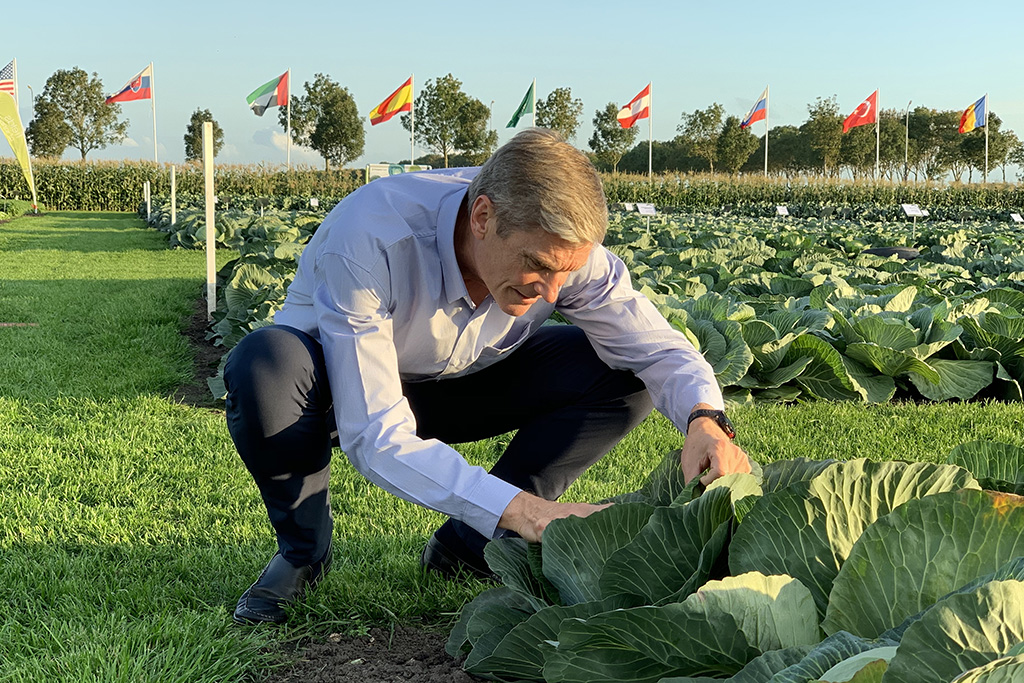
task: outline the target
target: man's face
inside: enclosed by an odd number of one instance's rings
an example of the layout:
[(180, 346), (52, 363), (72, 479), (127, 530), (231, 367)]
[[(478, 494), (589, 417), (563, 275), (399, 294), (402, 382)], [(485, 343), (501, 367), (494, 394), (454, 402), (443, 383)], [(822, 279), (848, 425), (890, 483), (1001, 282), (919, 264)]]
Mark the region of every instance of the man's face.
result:
[(478, 223), (474, 226), (475, 272), (502, 311), (511, 316), (520, 316), (526, 313), (531, 305), (542, 299), (554, 304), (561, 287), (571, 273), (583, 267), (590, 255), (593, 245), (571, 243), (541, 229), (513, 231), (504, 237), (498, 235), (496, 219), (492, 211), (483, 222), (483, 230)]

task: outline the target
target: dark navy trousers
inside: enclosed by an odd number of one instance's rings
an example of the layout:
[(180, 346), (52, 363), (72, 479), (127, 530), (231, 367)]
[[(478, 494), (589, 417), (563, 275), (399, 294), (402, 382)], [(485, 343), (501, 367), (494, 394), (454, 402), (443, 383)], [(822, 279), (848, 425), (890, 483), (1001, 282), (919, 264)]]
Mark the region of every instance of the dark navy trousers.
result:
[[(478, 372), (457, 378), (403, 383), (403, 391), (416, 418), (418, 436), (453, 444), (478, 440), (517, 431), (490, 473), (524, 490), (554, 501), (590, 466), (597, 461), (648, 415), (653, 406), (643, 383), (631, 372), (611, 369), (600, 360), (581, 329), (566, 325), (544, 326), (501, 361)], [(322, 558), (330, 547), (332, 528), (328, 487), (332, 446), (337, 446), (335, 419), (322, 348), (312, 337), (292, 327), (270, 326), (252, 331), (230, 352), (225, 369), (227, 426), (237, 449), (258, 487), (276, 533), (280, 552), (291, 563), (300, 567)], [(480, 554), (487, 539), (463, 523), (451, 519), (437, 532), (441, 537), (455, 535), (475, 553)]]

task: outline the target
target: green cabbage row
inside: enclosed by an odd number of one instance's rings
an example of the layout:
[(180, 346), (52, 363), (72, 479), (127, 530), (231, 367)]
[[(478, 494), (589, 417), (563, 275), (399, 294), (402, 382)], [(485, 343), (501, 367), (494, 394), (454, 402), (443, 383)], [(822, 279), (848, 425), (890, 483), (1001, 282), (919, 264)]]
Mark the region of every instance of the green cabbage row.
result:
[(692, 683), (727, 680), (737, 683), (810, 683), (820, 681), (891, 683), (1010, 682), (1024, 676), (1024, 498), (1013, 494), (1024, 492), (1024, 448), (978, 441), (955, 448), (946, 465), (895, 462), (790, 460), (774, 462), (749, 474), (723, 476), (705, 490), (683, 484), (678, 451), (669, 454), (640, 491), (617, 497), (614, 505), (585, 518), (571, 517), (551, 522), (540, 545), (510, 538), (489, 542), (484, 554), (503, 585), (484, 592), (464, 607), (446, 648), (469, 672), (498, 680), (558, 683)]

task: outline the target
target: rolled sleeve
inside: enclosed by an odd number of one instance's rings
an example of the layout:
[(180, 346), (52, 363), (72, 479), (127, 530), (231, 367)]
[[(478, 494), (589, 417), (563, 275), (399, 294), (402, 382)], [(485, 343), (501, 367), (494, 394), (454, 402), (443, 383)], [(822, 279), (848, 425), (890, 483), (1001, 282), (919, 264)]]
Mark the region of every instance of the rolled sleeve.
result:
[(684, 433), (690, 412), (697, 404), (704, 403), (724, 410), (724, 400), (712, 367), (681, 332), (672, 327), (646, 297), (632, 288), (628, 271), (620, 259), (603, 247), (596, 247), (585, 266), (565, 284), (557, 308), (571, 321), (585, 331), (600, 358), (612, 368), (632, 371), (644, 382), (656, 407)]
[(316, 260), (313, 300), (331, 388), (340, 444), (356, 470), (374, 484), (406, 500), (463, 521), (487, 537), (495, 536), (501, 514), (520, 489), (487, 473), (483, 468), (469, 465), (459, 453), (439, 440), (418, 438), (415, 418), (402, 390), (391, 317), (388, 308), (389, 293), (383, 276), (338, 254), (324, 253)]

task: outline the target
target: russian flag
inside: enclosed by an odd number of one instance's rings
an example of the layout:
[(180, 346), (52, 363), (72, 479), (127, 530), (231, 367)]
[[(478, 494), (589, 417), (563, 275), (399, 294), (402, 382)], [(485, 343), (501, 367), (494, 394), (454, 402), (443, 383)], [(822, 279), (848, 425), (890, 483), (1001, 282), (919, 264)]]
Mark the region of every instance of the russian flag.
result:
[(768, 88), (767, 86), (759, 99), (754, 105), (740, 124), (741, 128), (746, 128), (758, 121), (765, 120), (767, 116), (768, 100)]
[(106, 98), (105, 103), (109, 104), (120, 102), (152, 98), (152, 63), (136, 75), (117, 93)]

